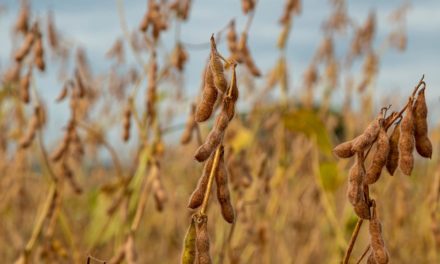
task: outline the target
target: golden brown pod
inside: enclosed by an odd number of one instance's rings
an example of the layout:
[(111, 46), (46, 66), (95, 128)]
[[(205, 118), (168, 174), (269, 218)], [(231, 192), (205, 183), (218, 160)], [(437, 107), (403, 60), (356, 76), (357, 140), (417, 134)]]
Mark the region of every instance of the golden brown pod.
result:
[(184, 66), (186, 62), (188, 59), (188, 54), (185, 50), (182, 44), (180, 43), (181, 42), (177, 43), (175, 48), (174, 49), (171, 57), (171, 61), (172, 65), (180, 71), (182, 71), (184, 70)]
[(369, 219), (371, 218), (370, 207), (365, 197), (365, 195), (362, 195), (362, 199), (357, 203), (354, 206), (354, 210), (358, 217), (362, 218), (363, 219)]
[(33, 47), (34, 47), (34, 63), (40, 71), (44, 71), (45, 70), (44, 53), (42, 37), (40, 32), (38, 31), (35, 33), (36, 37), (36, 41)]
[(240, 39), (239, 45), (239, 49), (242, 54), (244, 62), (249, 70), (253, 76), (257, 77), (261, 77), (261, 72), (255, 63), (250, 52), (249, 48), (247, 44), (247, 36), (246, 32), (243, 32)]
[(185, 125), (185, 129), (180, 139), (180, 143), (184, 145), (189, 143), (190, 142), (192, 138), (193, 130), (196, 128), (197, 124), (195, 120), (195, 111), (196, 107), (193, 103), (191, 106), (191, 110), (190, 115), (189, 115)]
[(17, 18), (16, 23), (14, 29), (16, 32), (27, 33), (29, 25), (28, 24), (29, 20), (29, 16), (30, 10), (29, 3), (26, 1), (22, 1), (19, 14)]
[(382, 170), (386, 163), (390, 149), (388, 137), (384, 127), (381, 127), (379, 133), (377, 137), (376, 146), (376, 150), (374, 154), (373, 159), (367, 172), (365, 179), (365, 184), (372, 184), (376, 182), (380, 177)]
[(124, 111), (123, 122), (123, 133), (122, 137), (124, 142), (126, 142), (129, 140), (130, 136), (131, 118), (132, 113), (131, 110), (130, 104), (127, 104), (125, 107)]
[(16, 51), (15, 56), (15, 60), (19, 62), (23, 60), (23, 59), (29, 52), (35, 40), (35, 32), (32, 30), (27, 33), (23, 43), (22, 44), (20, 48)]
[(428, 136), (428, 130), (427, 117), (428, 111), (425, 98), (425, 87), (419, 91), (418, 96), (415, 102), (413, 111), (414, 115), (414, 120), (415, 128), (414, 132), (415, 140), (415, 144), (417, 152), (423, 157), (427, 158), (431, 158), (432, 154), (432, 144)]
[(224, 73), (224, 67), (219, 54), (218, 53), (213, 35), (212, 35), (210, 40), (211, 46), (211, 50), (210, 61), (209, 66), (211, 71), (212, 71), (214, 83), (215, 86), (220, 92), (225, 93), (227, 88), (227, 82)]
[(369, 229), (371, 242), (371, 248), (372, 248), (375, 261), (379, 264), (384, 264), (388, 263), (389, 259), (388, 253), (383, 239), (382, 236), (382, 231), (381, 224), (379, 220), (375, 214), (373, 214), (373, 216), (371, 220), (370, 219)]
[(347, 191), (347, 196), (349, 201), (353, 206), (360, 202), (362, 200), (363, 196), (363, 183), (365, 175), (365, 171), (363, 167), (363, 162), (362, 157), (359, 153), (356, 158), (356, 161), (350, 169), (349, 174), (349, 181)]
[(237, 56), (238, 48), (238, 39), (235, 28), (235, 20), (232, 20), (229, 25), (228, 30), (226, 37), (228, 48), (234, 59), (236, 60), (235, 57)]
[(160, 178), (160, 167), (158, 162), (156, 162), (151, 169), (152, 185), (152, 191), (154, 195), (156, 210), (160, 212), (163, 210), (165, 202), (167, 201), (167, 196)]
[(211, 130), (206, 139), (204, 143), (196, 150), (195, 159), (200, 162), (202, 162), (209, 158), (218, 145), (220, 144), (224, 135), (224, 131), (221, 131), (214, 128), (215, 129)]
[[(232, 70), (232, 74), (229, 88), (228, 89), (228, 96), (230, 92), (230, 96), (234, 104), (238, 99), (239, 95), (239, 92), (237, 84), (236, 71), (236, 66), (237, 66), (234, 62)], [(231, 118), (232, 120), (232, 117)]]
[(62, 89), (56, 99), (56, 102), (60, 102), (62, 101), (67, 97), (68, 93), (69, 87), (73, 87), (73, 81), (69, 80), (64, 84)]
[(182, 259), (181, 263), (184, 264), (194, 264), (196, 257), (196, 243), (195, 245), (196, 237), (196, 225), (195, 220), (196, 222), (196, 216), (192, 216), (190, 226), (189, 226), (184, 239), (184, 246), (182, 254)]
[(234, 209), (232, 205), (230, 195), (228, 183), (228, 177), (229, 177), (226, 165), (224, 159), (224, 151), (222, 146), (221, 151), (219, 163), (219, 168), (215, 176), (216, 183), (217, 187), (217, 198), (220, 204), (221, 208), (222, 215), (225, 220), (230, 223), (233, 223), (235, 219)]
[(208, 264), (212, 263), (210, 253), (210, 247), (209, 236), (207, 226), (207, 216), (205, 215), (198, 215), (196, 219), (196, 242), (197, 256), (198, 264)]
[(147, 114), (150, 118), (154, 118), (156, 114), (156, 110), (157, 92), (157, 78), (158, 66), (157, 62), (156, 55), (157, 54), (153, 53), (150, 59), (150, 61), (148, 67), (147, 89), (146, 102)]
[(402, 172), (407, 175), (411, 174), (414, 164), (413, 150), (414, 148), (414, 122), (413, 111), (412, 104), (414, 99), (410, 98), (408, 104), (406, 111), (406, 113), (401, 122), (399, 145), (400, 156), (399, 157), (399, 167)]
[(31, 118), (28, 130), (27, 131), (24, 136), (20, 139), (19, 144), (21, 148), (28, 148), (34, 140), (36, 132), (39, 126), (38, 116), (34, 115)]
[(208, 135), (205, 141), (196, 151), (195, 158), (200, 162), (201, 162), (207, 159), (217, 147), (221, 142), (225, 131), (230, 121), (233, 117), (235, 112), (235, 104), (230, 96), (224, 97), (222, 110), (218, 116), (217, 116), (215, 124), (213, 128)]
[(225, 97), (223, 100), (223, 105), (221, 113), (227, 117), (228, 122), (231, 121), (235, 114), (235, 103), (232, 98), (233, 97)]
[(66, 162), (63, 162), (61, 166), (61, 175), (66, 179), (67, 179), (69, 184), (72, 189), (76, 194), (80, 194), (82, 193), (82, 189), (74, 177), (73, 171), (71, 169)]
[(399, 123), (397, 124), (396, 124), (392, 133), (389, 139), (390, 150), (387, 158), (386, 167), (391, 176), (392, 175), (393, 175), (398, 165), (399, 159), (399, 151), (398, 146), (400, 135), (400, 123)]
[(57, 50), (59, 41), (58, 40), (58, 34), (55, 27), (55, 24), (53, 16), (53, 12), (49, 12), (48, 14), (47, 23), (47, 34), (49, 42), (50, 45), (52, 49)]
[(213, 111), (215, 103), (217, 99), (218, 92), (214, 84), (213, 74), (208, 66), (205, 70), (204, 84), (201, 101), (198, 103), (196, 111), (195, 118), (196, 122), (202, 122), (207, 120), (211, 115)]
[(30, 83), (32, 76), (32, 69), (30, 66), (27, 74), (20, 79), (20, 96), (21, 100), (25, 103), (29, 103), (30, 101), (30, 93), (29, 89)]
[(248, 13), (253, 11), (255, 7), (255, 0), (241, 0), (242, 8), (242, 10), (244, 14), (248, 14)]
[(371, 145), (376, 139), (380, 129), (380, 122), (382, 121), (381, 117), (377, 117), (376, 119), (369, 124), (362, 134), (357, 137), (353, 140), (353, 145), (352, 150), (356, 152), (361, 152), (363, 151)]
[(210, 173), (213, 165), (213, 155), (205, 164), (203, 169), (203, 173), (199, 179), (196, 189), (193, 192), (189, 200), (188, 207), (192, 209), (196, 209), (197, 208), (203, 203), (203, 199), (205, 194), (209, 178)]
[(333, 149), (333, 153), (340, 158), (348, 158), (352, 157), (355, 153), (352, 149), (353, 141), (347, 141), (338, 145)]

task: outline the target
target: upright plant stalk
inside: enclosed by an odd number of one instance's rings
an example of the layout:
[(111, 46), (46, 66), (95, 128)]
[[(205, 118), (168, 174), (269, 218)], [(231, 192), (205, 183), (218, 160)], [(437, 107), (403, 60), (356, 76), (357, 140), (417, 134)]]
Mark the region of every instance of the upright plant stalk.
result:
[(214, 158), (213, 165), (211, 169), (205, 194), (204, 195), (203, 202), (201, 206), (200, 213), (201, 215), (205, 215), (206, 213), (207, 208), (211, 191), (212, 186), (215, 174), (216, 171), (219, 163), (221, 149), (221, 145), (217, 147)]

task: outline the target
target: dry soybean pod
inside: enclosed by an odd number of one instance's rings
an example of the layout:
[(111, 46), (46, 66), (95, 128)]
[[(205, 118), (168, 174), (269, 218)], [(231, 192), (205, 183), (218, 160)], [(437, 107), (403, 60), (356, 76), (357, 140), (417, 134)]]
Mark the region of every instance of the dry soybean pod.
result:
[(362, 198), (358, 203), (354, 205), (354, 210), (358, 217), (364, 219), (370, 219), (371, 217), (370, 211), (370, 207), (366, 198), (365, 197), (365, 193), (362, 189)]
[(196, 257), (196, 243), (195, 245), (196, 239), (196, 225), (195, 221), (196, 221), (196, 215), (192, 216), (190, 226), (189, 226), (184, 239), (184, 246), (182, 254), (182, 259), (181, 263), (184, 264), (194, 264)]
[(15, 60), (18, 62), (22, 61), (27, 55), (29, 52), (35, 40), (35, 30), (36, 26), (34, 25), (31, 30), (27, 32), (25, 39), (20, 48), (16, 51), (15, 56)]
[(241, 62), (240, 54), (238, 50), (238, 39), (235, 28), (235, 20), (232, 20), (229, 25), (229, 29), (226, 36), (227, 43), (229, 51), (230, 51), (232, 60), (234, 60), (238, 62)]
[(216, 102), (218, 93), (215, 87), (213, 74), (208, 65), (205, 69), (204, 79), (204, 83), (203, 88), (201, 101), (198, 103), (195, 116), (195, 120), (198, 122), (202, 122), (208, 120), (211, 115), (213, 111), (215, 103)]
[(386, 165), (386, 167), (391, 176), (392, 175), (393, 175), (398, 165), (399, 159), (399, 151), (398, 144), (400, 136), (400, 122), (395, 125), (395, 126), (393, 131), (389, 139), (390, 150), (388, 154)]
[(199, 180), (198, 184), (196, 188), (193, 192), (190, 198), (190, 200), (188, 204), (188, 207), (194, 209), (198, 208), (203, 202), (204, 195), (206, 190), (209, 178), (209, 175), (213, 164), (214, 156), (213, 154), (206, 163), (203, 169), (203, 172)]
[(208, 264), (212, 263), (211, 259), (210, 252), (209, 253), (210, 247), (209, 236), (207, 228), (207, 220), (208, 220), (206, 215), (198, 215), (196, 219), (196, 240), (197, 258), (198, 264)]
[(379, 132), (376, 143), (376, 151), (374, 154), (373, 159), (367, 172), (365, 179), (365, 184), (372, 184), (376, 182), (380, 177), (382, 170), (386, 163), (390, 149), (388, 137), (384, 127), (382, 125)]
[(29, 89), (30, 85), (30, 81), (32, 76), (32, 67), (29, 67), (28, 71), (25, 76), (20, 79), (20, 94), (19, 92), (21, 100), (25, 103), (29, 103), (30, 101), (30, 93)]
[[(237, 64), (235, 63), (233, 63), (232, 68), (232, 75), (230, 84), (228, 92), (228, 97), (230, 97), (234, 103), (238, 100), (239, 94), (236, 77), (236, 68)], [(232, 120), (232, 117), (231, 118)]]
[(214, 128), (214, 129), (210, 131), (210, 132), (207, 137), (205, 142), (196, 150), (195, 159), (200, 162), (202, 162), (209, 158), (216, 148), (220, 143), (221, 142), (224, 135), (224, 131), (219, 130)]
[(132, 113), (131, 110), (131, 99), (129, 99), (129, 101), (125, 107), (124, 109), (123, 120), (123, 132), (122, 137), (124, 142), (126, 142), (129, 140), (130, 136), (131, 118)]
[(196, 107), (193, 103), (191, 106), (191, 108), (190, 115), (189, 115), (185, 125), (185, 129), (180, 139), (180, 143), (184, 145), (189, 143), (191, 141), (193, 132), (197, 125), (195, 121), (195, 111)]
[(221, 151), (219, 163), (219, 168), (215, 176), (216, 183), (217, 187), (217, 198), (220, 204), (221, 208), (222, 215), (225, 220), (230, 223), (233, 223), (235, 219), (234, 209), (232, 205), (230, 195), (228, 183), (228, 177), (229, 177), (226, 165), (224, 159), (224, 150), (222, 145), (220, 151)]
[(363, 190), (362, 192), (363, 186), (362, 187), (363, 181), (364, 176), (365, 178), (365, 172), (363, 169), (362, 165), (363, 159), (361, 154), (359, 153), (356, 158), (356, 161), (351, 168), (349, 172), (349, 182), (347, 190), (347, 195), (349, 202), (353, 205), (355, 205), (361, 201), (363, 194)]
[(413, 111), (414, 115), (415, 133), (414, 131), (416, 149), (419, 154), (423, 157), (427, 158), (431, 158), (432, 154), (432, 144), (428, 136), (428, 130), (427, 117), (428, 111), (425, 98), (425, 87), (418, 92), (418, 96), (415, 102)]
[(36, 37), (36, 42), (34, 45), (34, 63), (40, 71), (44, 71), (45, 70), (44, 53), (43, 43), (42, 39), (42, 35), (40, 31), (38, 31), (35, 33)]
[(239, 50), (240, 50), (243, 57), (244, 62), (251, 73), (254, 77), (259, 77), (261, 76), (261, 72), (255, 63), (252, 57), (249, 49), (247, 45), (247, 33), (243, 32), (240, 39), (239, 46)]
[(348, 158), (352, 157), (355, 153), (352, 149), (353, 143), (353, 141), (351, 140), (342, 143), (336, 146), (333, 150), (333, 152), (337, 157), (342, 158)]
[(388, 253), (386, 249), (384, 241), (382, 235), (382, 229), (381, 224), (377, 216), (376, 211), (376, 209), (373, 205), (373, 214), (371, 219), (369, 223), (369, 229), (371, 242), (371, 246), (376, 263), (380, 264), (384, 264), (388, 263), (389, 259)]
[(216, 88), (223, 93), (225, 93), (227, 88), (227, 82), (224, 73), (224, 67), (219, 54), (218, 53), (216, 46), (215, 40), (214, 39), (214, 35), (212, 35), (210, 40), (211, 44), (211, 50), (210, 61), (209, 66), (211, 71), (212, 71), (214, 83)]
[(227, 95), (223, 99), (223, 105), (221, 113), (217, 116), (215, 124), (212, 130), (208, 135), (206, 140), (204, 144), (199, 147), (196, 152), (195, 157), (199, 162), (206, 160), (212, 153), (220, 143), (226, 129), (230, 121), (233, 117), (235, 113), (235, 101), (238, 97), (238, 89), (236, 83), (235, 71), (236, 63), (233, 66), (233, 74), (230, 86)]
[(408, 106), (406, 110), (406, 113), (402, 120), (400, 129), (399, 148), (400, 153), (399, 160), (399, 167), (402, 172), (407, 175), (411, 174), (414, 164), (413, 150), (414, 148), (414, 121), (412, 104), (414, 99), (411, 97), (408, 102)]
[(369, 124), (362, 134), (357, 137), (353, 140), (353, 143), (352, 150), (356, 152), (361, 152), (363, 151), (371, 145), (376, 139), (380, 129), (380, 124), (383, 119), (382, 118), (382, 114), (380, 114), (376, 119)]

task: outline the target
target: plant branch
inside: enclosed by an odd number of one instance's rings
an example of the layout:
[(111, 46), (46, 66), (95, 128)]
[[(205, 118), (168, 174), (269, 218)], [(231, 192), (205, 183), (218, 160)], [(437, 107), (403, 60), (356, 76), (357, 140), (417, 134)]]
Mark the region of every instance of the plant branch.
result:
[(349, 259), (358, 235), (361, 227), (363, 223), (363, 219), (361, 218), (359, 218), (357, 222), (354, 230), (351, 237), (348, 248), (346, 252), (344, 257), (343, 264), (348, 264)]
[(357, 261), (356, 264), (360, 264), (363, 259), (369, 251), (370, 249), (370, 243), (366, 248), (363, 253)]
[(204, 196), (203, 202), (201, 207), (200, 212), (201, 215), (205, 215), (206, 213), (208, 203), (214, 178), (214, 176), (218, 166), (221, 152), (222, 145), (220, 144), (217, 148), (214, 155), (214, 159), (212, 167), (210, 173), (206, 190)]

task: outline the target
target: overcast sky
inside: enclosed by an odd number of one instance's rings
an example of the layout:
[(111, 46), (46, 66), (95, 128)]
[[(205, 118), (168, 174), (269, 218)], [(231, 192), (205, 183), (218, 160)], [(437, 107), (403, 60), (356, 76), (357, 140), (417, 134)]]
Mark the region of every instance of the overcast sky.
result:
[[(431, 112), (438, 116), (440, 100), (440, 1), (436, 0), (412, 1), (407, 19), (408, 39), (407, 51), (401, 53), (391, 50), (384, 55), (376, 85), (379, 92), (377, 96), (400, 94), (406, 97), (423, 73), (428, 84), (427, 95)], [(117, 0), (74, 0), (37, 0), (31, 2), (34, 15), (46, 17), (48, 10), (53, 10), (57, 27), (63, 31), (63, 35), (73, 40), (86, 48), (95, 73), (105, 72), (111, 65), (104, 55), (116, 38), (122, 36), (118, 15)], [(302, 83), (302, 75), (321, 39), (321, 23), (330, 13), (329, 0), (303, 0), (303, 11), (300, 17), (295, 18), (293, 30), (290, 36), (287, 53), (294, 89)], [(242, 13), (239, 0), (193, 0), (189, 21), (181, 26), (182, 40), (187, 43), (205, 43), (211, 34), (223, 28), (230, 19), (237, 18), (237, 27), (241, 31), (246, 21)], [(280, 29), (278, 21), (284, 5), (284, 0), (260, 0), (249, 36), (250, 46), (257, 63), (264, 71), (273, 66), (278, 55), (276, 42)], [(377, 43), (381, 41), (391, 30), (389, 20), (389, 14), (405, 1), (388, 0), (386, 1), (348, 1), (349, 14), (359, 23), (363, 23), (370, 10), (373, 8), (377, 11), (378, 25)], [(11, 44), (9, 40), (11, 29), (19, 7), (19, 0), (0, 0), (0, 4), (7, 8), (0, 16), (0, 66), (2, 70), (10, 61)], [(190, 97), (196, 93), (199, 86), (200, 74), (207, 54), (207, 50), (190, 50), (190, 60), (187, 68), (185, 80)], [(146, 0), (124, 0), (126, 18), (130, 29), (136, 28), (146, 9)], [(38, 84), (45, 87), (44, 95), (51, 103), (61, 87), (49, 65), (48, 73), (38, 76)], [(162, 41), (169, 50), (174, 45), (174, 32), (172, 28)], [(53, 122), (65, 122), (61, 110), (58, 115), (52, 116)], [(333, 101), (338, 105), (338, 97)], [(219, 48), (226, 51), (224, 45)]]

